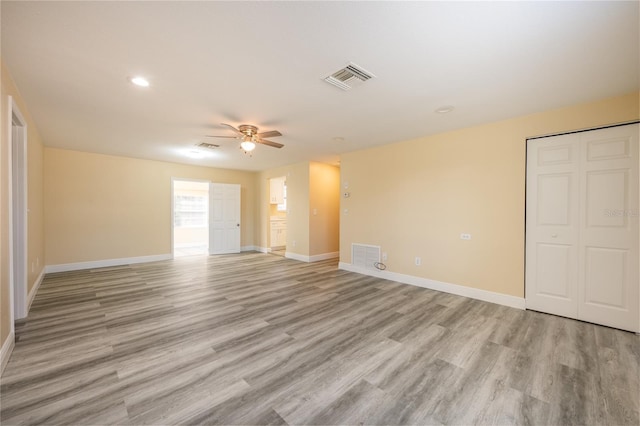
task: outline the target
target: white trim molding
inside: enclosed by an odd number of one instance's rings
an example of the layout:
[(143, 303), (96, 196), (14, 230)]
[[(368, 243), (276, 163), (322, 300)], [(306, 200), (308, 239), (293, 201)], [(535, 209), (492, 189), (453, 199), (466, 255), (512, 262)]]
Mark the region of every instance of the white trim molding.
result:
[(262, 248), (252, 245), (248, 246), (241, 246), (240, 250), (241, 252), (258, 251), (262, 251)]
[(36, 280), (32, 288), (29, 292), (27, 298), (27, 315), (30, 310), (31, 305), (42, 282), (44, 278), (45, 272), (45, 268), (43, 268), (40, 274)]
[(316, 255), (308, 256), (286, 251), (285, 253), (285, 257), (291, 259), (309, 263), (314, 262), (331, 259), (339, 258), (339, 252), (324, 253)]
[(355, 266), (349, 263), (339, 262), (339, 269), (345, 270), (362, 274), (381, 278), (402, 283), (430, 289), (484, 301), (498, 304), (524, 310), (525, 308), (525, 299), (523, 298), (455, 284), (448, 283), (415, 276), (386, 271), (370, 270)]
[(310, 263), (310, 259), (309, 256), (286, 251), (284, 257), (287, 258), (294, 260)]
[(173, 259), (173, 254), (167, 254), (145, 256), (124, 258), (122, 258), (83, 262), (63, 264), (53, 265), (47, 265), (45, 268), (45, 273), (53, 273), (100, 268), (126, 265), (140, 263), (144, 263), (161, 261)]
[(316, 255), (309, 256), (309, 261), (312, 262), (316, 262), (326, 260), (339, 258), (340, 256), (340, 252), (331, 252), (329, 253), (324, 253)]
[(15, 336), (14, 331), (11, 331), (3, 343), (0, 352), (0, 375), (2, 375), (7, 364), (9, 360), (15, 345)]
[(9, 242), (8, 250), (9, 264), (9, 292), (10, 330), (14, 331), (14, 320), (25, 318), (27, 314), (28, 238), (28, 174), (27, 169), (28, 165), (27, 156), (28, 132), (27, 123), (16, 102), (12, 96), (8, 96), (8, 170), (8, 199), (9, 203), (8, 212), (8, 220)]

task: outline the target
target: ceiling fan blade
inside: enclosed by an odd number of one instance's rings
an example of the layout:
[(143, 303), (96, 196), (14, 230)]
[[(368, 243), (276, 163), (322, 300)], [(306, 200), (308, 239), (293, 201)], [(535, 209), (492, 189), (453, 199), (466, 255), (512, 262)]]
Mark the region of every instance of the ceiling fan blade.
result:
[(281, 148), (285, 145), (282, 144), (267, 140), (263, 139), (256, 139), (256, 142), (262, 144), (273, 147), (277, 148)]
[(245, 136), (245, 134), (241, 132), (241, 131), (234, 127), (230, 125), (225, 123), (222, 123), (220, 124), (229, 128), (235, 132), (233, 133), (235, 133), (240, 136)]
[(232, 136), (224, 135), (226, 136), (216, 135), (204, 135), (205, 137), (222, 138), (228, 138), (237, 139), (237, 136)]
[(259, 133), (256, 135), (261, 138), (275, 137), (282, 136), (282, 135), (279, 131), (275, 130), (271, 131), (270, 131)]

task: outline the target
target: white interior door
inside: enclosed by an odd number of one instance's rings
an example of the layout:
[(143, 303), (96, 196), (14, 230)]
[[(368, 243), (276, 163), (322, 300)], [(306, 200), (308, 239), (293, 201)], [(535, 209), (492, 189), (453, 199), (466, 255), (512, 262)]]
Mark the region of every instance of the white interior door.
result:
[(579, 134), (572, 134), (528, 141), (527, 147), (526, 255), (526, 308), (542, 311), (573, 318), (577, 317), (577, 304), (579, 232), (578, 200), (579, 188)]
[(240, 184), (227, 184), (211, 183), (209, 192), (210, 206), (210, 235), (209, 250), (210, 254), (240, 253)]
[(638, 124), (539, 139), (529, 141), (527, 147), (526, 308), (560, 315), (633, 331), (640, 331), (639, 257), (638, 198), (638, 135)]
[(581, 134), (580, 211), (581, 242), (579, 280), (582, 284), (579, 289), (578, 319), (634, 331), (639, 331), (638, 305), (639, 301), (638, 200), (638, 125), (604, 129)]

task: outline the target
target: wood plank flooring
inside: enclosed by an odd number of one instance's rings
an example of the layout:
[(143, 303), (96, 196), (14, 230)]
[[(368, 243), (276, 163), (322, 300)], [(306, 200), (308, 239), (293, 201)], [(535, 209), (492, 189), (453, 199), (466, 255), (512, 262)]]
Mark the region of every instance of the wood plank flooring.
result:
[(47, 275), (34, 301), (29, 317), (16, 327), (17, 344), (0, 383), (1, 424), (154, 424), (307, 424), (311, 425), (364, 424), (594, 424), (640, 424), (640, 338), (634, 334), (529, 311), (524, 311), (338, 270), (335, 261), (307, 264), (275, 256), (253, 253), (236, 255), (182, 258), (170, 261)]

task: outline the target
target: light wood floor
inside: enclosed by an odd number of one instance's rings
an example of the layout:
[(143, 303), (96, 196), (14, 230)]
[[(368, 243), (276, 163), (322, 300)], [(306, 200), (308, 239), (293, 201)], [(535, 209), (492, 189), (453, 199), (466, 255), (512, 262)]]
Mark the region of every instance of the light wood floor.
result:
[(35, 299), (28, 319), (17, 326), (17, 344), (1, 381), (1, 424), (498, 424), (638, 424), (640, 339), (634, 334), (529, 311), (527, 312), (338, 270), (334, 261), (307, 264), (271, 255), (248, 253), (239, 255), (182, 258), (165, 262), (47, 275)]

